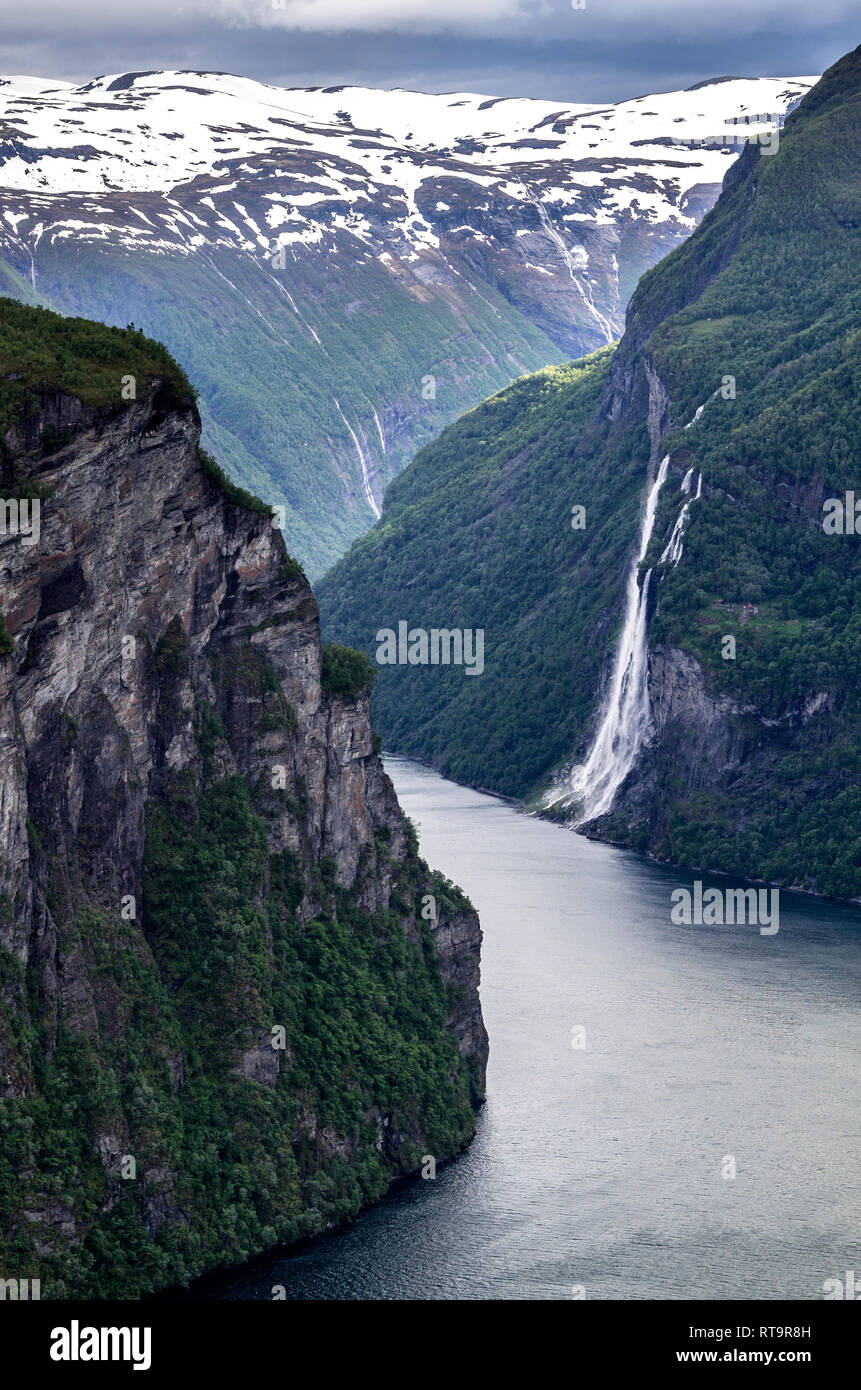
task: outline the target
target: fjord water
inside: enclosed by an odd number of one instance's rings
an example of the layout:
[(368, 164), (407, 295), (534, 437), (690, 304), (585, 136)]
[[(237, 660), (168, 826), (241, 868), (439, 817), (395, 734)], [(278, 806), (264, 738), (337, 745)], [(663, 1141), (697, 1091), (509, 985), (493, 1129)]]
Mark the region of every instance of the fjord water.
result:
[[(349, 1228), (316, 1242), (292, 1257), (269, 1257), (197, 1285), (192, 1296), (272, 1299), (274, 1285), (284, 1285), (287, 1299), (567, 1299), (581, 1285), (587, 1299), (822, 1298), (824, 1281), (861, 1268), (861, 1175), (859, 1131), (861, 910), (781, 893), (779, 932), (765, 937), (754, 927), (684, 927), (670, 921), (670, 893), (694, 878), (523, 815), (496, 799), (455, 785), (414, 763), (388, 758), (387, 765), (406, 813), (418, 823), (423, 856), (467, 890), (483, 918), (482, 1001), (491, 1042), (488, 1095), (473, 1146), (431, 1180), (406, 1182)], [(574, 1027), (585, 1028), (585, 1049), (571, 1047)], [(735, 1159), (736, 1179), (721, 1176), (728, 1157)]]

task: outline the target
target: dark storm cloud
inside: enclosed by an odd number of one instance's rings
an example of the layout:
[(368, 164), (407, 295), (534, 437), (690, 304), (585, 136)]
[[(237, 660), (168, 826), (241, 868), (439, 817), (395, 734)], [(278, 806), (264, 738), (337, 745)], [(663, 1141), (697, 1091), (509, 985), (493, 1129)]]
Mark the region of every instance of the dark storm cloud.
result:
[[(82, 81), (100, 73), (177, 67), (228, 71), (285, 86), (361, 84), (439, 91), (462, 89), (565, 100), (614, 100), (651, 91), (685, 87), (711, 76), (813, 74), (856, 45), (848, 6), (828, 0), (818, 7), (812, 28), (809, 4), (755, 5), (737, 0), (680, 7), (672, 0), (646, 0), (635, 6), (620, 0), (587, 0), (583, 12), (548, 0), (529, 9), (524, 0), (481, 0), (413, 5), (412, 0), (363, 6), (330, 0), (287, 0), (293, 10), (223, 0), (222, 5), (178, 8), (164, 0), (151, 0), (145, 11), (119, 11), (115, 5), (37, 0), (4, 22), (3, 70)], [(330, 26), (328, 33), (309, 27), (318, 13)], [(364, 14), (363, 28), (349, 28), (358, 12)], [(307, 27), (286, 27), (289, 18)]]

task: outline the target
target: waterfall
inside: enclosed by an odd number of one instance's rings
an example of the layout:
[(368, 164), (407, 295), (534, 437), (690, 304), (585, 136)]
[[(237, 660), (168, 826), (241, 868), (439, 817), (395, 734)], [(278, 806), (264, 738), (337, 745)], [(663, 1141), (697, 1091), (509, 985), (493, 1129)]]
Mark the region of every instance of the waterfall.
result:
[(545, 805), (564, 803), (579, 806), (575, 827), (609, 812), (617, 790), (630, 771), (648, 727), (651, 714), (647, 680), (647, 607), (652, 570), (647, 571), (642, 583), (638, 585), (638, 570), (648, 548), (654, 525), (659, 494), (667, 475), (669, 458), (666, 454), (649, 490), (637, 553), (631, 565), (627, 578), (624, 625), (618, 647), (613, 676), (599, 727), (585, 762), (572, 770), (568, 783), (550, 790), (545, 799)]
[[(632, 768), (649, 727), (651, 712), (648, 684), (647, 610), (652, 570), (646, 572), (641, 587), (638, 583), (638, 568), (645, 556), (653, 533), (659, 495), (667, 475), (670, 454), (663, 457), (656, 478), (649, 489), (637, 555), (633, 561), (627, 578), (624, 623), (617, 651), (612, 679), (599, 725), (585, 762), (573, 768), (566, 781), (551, 788), (541, 800), (544, 807), (560, 805), (575, 807), (575, 829), (611, 810), (615, 795)], [(670, 563), (675, 567), (681, 558), (684, 527), (691, 501), (701, 498), (703, 473), (699, 473), (695, 498), (690, 497), (694, 468), (686, 471), (679, 490), (687, 496), (658, 564)], [(699, 407), (684, 429), (692, 428), (717, 390)]]
[(372, 408), (374, 419), (377, 427), (381, 445), (384, 455), (386, 452), (386, 444), (381, 424), (376, 409)]
[(559, 232), (553, 225), (548, 213), (540, 198), (535, 196), (527, 186), (523, 184), (524, 189), (537, 212), (542, 226), (546, 234), (556, 247), (568, 271), (570, 277), (581, 296), (586, 307), (598, 323), (606, 338), (607, 343), (612, 343), (616, 335), (611, 324), (594, 305), (594, 297), (592, 289), (585, 277), (579, 274), (575, 268), (572, 255)]
[(352, 438), (360, 463), (362, 479), (362, 486), (365, 499), (377, 520), (381, 517), (381, 511), (374, 497), (370, 482), (369, 472), (364, 454), (357, 435), (347, 419), (337, 399), (333, 397), (337, 409)]
[[(659, 563), (668, 563), (676, 568), (681, 557), (683, 548), (683, 535), (690, 504), (689, 499), (683, 506), (676, 521), (668, 543), (660, 556)], [(690, 490), (693, 469), (689, 469), (685, 476), (681, 490), (687, 494)], [(701, 497), (702, 481), (701, 472), (698, 476), (697, 490), (693, 501)]]

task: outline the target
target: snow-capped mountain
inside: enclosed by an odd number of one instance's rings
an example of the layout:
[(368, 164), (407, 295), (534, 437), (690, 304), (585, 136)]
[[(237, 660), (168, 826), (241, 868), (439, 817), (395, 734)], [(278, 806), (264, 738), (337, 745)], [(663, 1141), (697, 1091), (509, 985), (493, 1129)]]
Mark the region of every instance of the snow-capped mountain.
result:
[(286, 509), (288, 541), (316, 572), (374, 519), (386, 483), (446, 421), (525, 370), (592, 350), (620, 335), (627, 301), (640, 274), (691, 231), (716, 198), (724, 175), (750, 135), (772, 144), (782, 117), (816, 79), (718, 79), (691, 89), (603, 106), (358, 88), (282, 89), (223, 74), (160, 72), (104, 76), (80, 86), (25, 77), (0, 79), (0, 255), (6, 263), (5, 292), (123, 324), (130, 320), (167, 343), (199, 384), (210, 445), (237, 477)]

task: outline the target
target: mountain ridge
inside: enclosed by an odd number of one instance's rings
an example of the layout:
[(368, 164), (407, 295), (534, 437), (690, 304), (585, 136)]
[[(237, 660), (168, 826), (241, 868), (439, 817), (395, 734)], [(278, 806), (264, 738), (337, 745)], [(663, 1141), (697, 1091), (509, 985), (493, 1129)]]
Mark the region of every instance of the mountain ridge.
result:
[(110, 75), (79, 86), (21, 79), (0, 82), (0, 185), (5, 193), (0, 224), (0, 283), (7, 294), (116, 324), (138, 323), (182, 360), (200, 389), (206, 444), (235, 480), (283, 508), (293, 548), (314, 578), (372, 522), (386, 486), (418, 448), (458, 414), (521, 374), (603, 346), (621, 332), (623, 308), (641, 272), (691, 231), (716, 196), (725, 170), (739, 152), (739, 120), (765, 136), (814, 79), (746, 79), (698, 91), (579, 106), (460, 93), (444, 96), (355, 88), (282, 90), (234, 77), (177, 72)]

